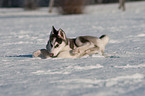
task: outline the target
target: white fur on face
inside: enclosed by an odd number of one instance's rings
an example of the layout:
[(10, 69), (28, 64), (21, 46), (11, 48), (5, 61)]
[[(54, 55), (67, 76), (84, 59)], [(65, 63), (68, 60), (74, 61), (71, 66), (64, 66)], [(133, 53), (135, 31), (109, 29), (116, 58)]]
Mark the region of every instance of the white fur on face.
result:
[[(65, 42), (63, 42), (60, 44), (59, 44), (56, 42), (53, 47), (52, 46), (51, 53), (55, 54), (53, 55), (56, 56), (62, 51), (65, 46)], [(57, 46), (57, 47), (56, 48), (56, 46)]]
[(53, 40), (49, 41), (47, 45), (47, 49), (49, 52), (49, 54), (53, 53), (54, 55), (55, 56), (56, 56), (62, 51), (65, 46), (66, 45), (64, 41), (63, 40), (61, 44), (60, 44), (55, 40), (58, 38), (53, 38)]

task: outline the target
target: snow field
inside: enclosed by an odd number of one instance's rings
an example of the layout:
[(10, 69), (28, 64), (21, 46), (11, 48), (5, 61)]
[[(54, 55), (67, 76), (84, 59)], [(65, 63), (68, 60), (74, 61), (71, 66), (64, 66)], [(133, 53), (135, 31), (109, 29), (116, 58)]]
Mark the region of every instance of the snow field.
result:
[[(116, 8), (119, 6), (117, 4), (103, 5), (88, 6), (85, 14), (77, 15), (58, 15), (55, 11), (51, 14), (47, 14), (47, 9), (45, 8), (40, 9), (33, 12), (27, 11), (23, 11), (23, 9), (0, 9), (0, 52), (0, 96), (144, 96), (145, 92), (145, 50), (144, 52), (145, 44), (145, 6), (144, 8), (145, 2), (143, 1), (141, 2), (126, 3), (127, 9), (124, 13)], [(105, 58), (96, 54), (92, 56), (88, 56), (83, 58), (77, 59), (57, 59), (47, 58), (49, 59), (32, 58), (32, 52), (44, 48), (48, 40), (52, 25), (54, 25), (57, 29), (62, 28), (66, 33), (67, 37), (75, 37), (81, 35), (85, 35), (100, 36), (103, 34), (107, 34), (110, 38), (109, 43), (106, 48), (105, 53), (111, 57), (109, 58)]]

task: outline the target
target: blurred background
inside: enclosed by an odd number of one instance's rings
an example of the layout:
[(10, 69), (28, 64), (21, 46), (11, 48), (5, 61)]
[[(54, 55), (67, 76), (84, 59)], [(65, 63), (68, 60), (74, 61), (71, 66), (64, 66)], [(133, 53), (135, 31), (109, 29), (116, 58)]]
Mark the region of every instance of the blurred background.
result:
[(0, 8), (18, 8), (16, 7), (24, 8), (26, 10), (34, 10), (38, 9), (42, 7), (49, 7), (49, 11), (47, 12), (52, 12), (52, 8), (54, 7), (58, 7), (57, 8), (59, 12), (59, 13), (64, 14), (79, 14), (83, 13), (83, 8), (84, 10), (85, 5), (96, 4), (102, 4), (117, 3), (119, 4), (119, 7), (118, 8), (123, 10), (124, 11), (126, 10), (125, 3), (125, 2), (138, 1), (145, 1), (143, 0), (0, 0)]
[[(49, 5), (50, 0), (0, 0), (0, 5), (1, 9), (3, 7), (11, 7), (9, 8), (14, 7), (27, 7), (31, 6), (38, 7), (45, 7)], [(99, 4), (106, 3), (104, 4), (109, 3), (116, 3), (120, 1), (118, 0), (87, 0), (89, 3), (90, 4)], [(142, 0), (126, 0), (126, 2), (137, 1), (144, 1)], [(59, 1), (63, 1), (61, 0), (53, 0), (57, 3)], [(69, 1), (74, 1), (72, 0), (66, 0)], [(76, 0), (78, 1), (80, 0)], [(82, 0), (84, 1), (86, 0), (84, 0)]]

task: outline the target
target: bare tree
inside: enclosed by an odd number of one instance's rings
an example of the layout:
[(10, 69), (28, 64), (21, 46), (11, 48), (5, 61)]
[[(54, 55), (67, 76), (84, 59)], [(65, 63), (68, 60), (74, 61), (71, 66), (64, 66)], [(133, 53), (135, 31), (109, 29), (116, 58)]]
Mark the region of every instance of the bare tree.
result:
[(96, 0), (99, 2), (97, 3), (102, 3), (104, 1), (102, 0)]
[(123, 8), (122, 9), (124, 12), (126, 8), (125, 7), (125, 1), (127, 0), (119, 0), (119, 9)]
[(0, 7), (2, 7), (3, 3), (4, 0), (0, 0)]
[(37, 6), (38, 2), (38, 0), (25, 0), (25, 9), (28, 10), (34, 10), (38, 8), (38, 4)]
[(54, 4), (54, 0), (50, 0), (49, 5), (49, 11), (51, 14), (52, 10)]
[(4, 7), (2, 6), (8, 7), (12, 6), (12, 0), (0, 0), (0, 7)]

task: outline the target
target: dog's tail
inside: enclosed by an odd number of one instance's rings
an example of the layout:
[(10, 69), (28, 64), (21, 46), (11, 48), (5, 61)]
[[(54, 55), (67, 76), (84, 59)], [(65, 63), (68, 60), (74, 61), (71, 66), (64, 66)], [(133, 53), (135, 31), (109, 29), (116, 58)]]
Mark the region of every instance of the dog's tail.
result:
[(106, 46), (109, 41), (109, 37), (107, 35), (103, 35), (99, 38), (101, 39), (104, 46)]

